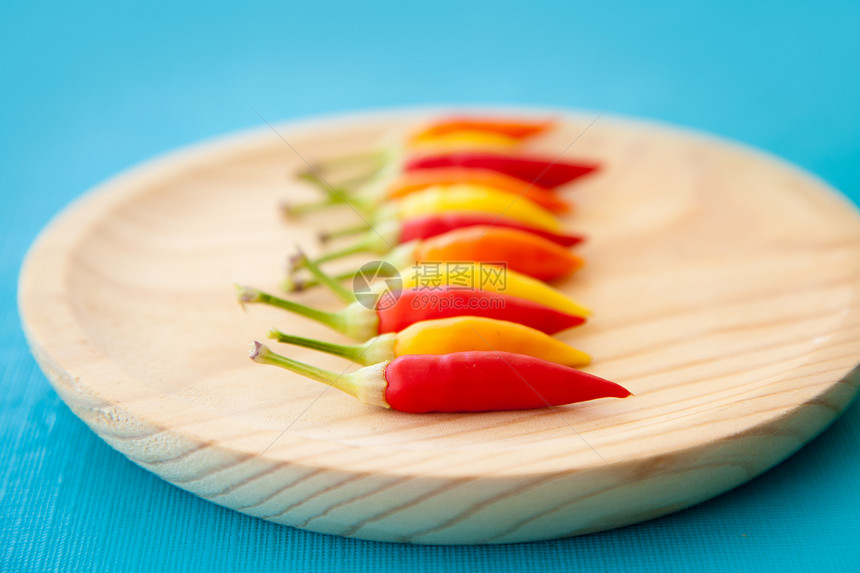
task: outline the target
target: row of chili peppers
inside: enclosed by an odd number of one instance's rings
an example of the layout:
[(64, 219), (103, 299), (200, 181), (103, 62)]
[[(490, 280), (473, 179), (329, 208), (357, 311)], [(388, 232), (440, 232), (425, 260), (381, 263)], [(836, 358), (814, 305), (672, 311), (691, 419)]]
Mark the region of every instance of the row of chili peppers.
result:
[[(248, 287), (238, 286), (238, 299), (243, 303), (265, 303), (317, 321), (364, 343), (356, 345), (340, 345), (272, 330), (268, 336), (283, 343), (320, 350), (366, 365), (352, 374), (338, 374), (287, 358), (256, 341), (250, 357), (257, 362), (275, 365), (330, 385), (371, 404), (408, 412), (453, 412), (523, 409), (567, 404), (605, 397), (627, 397), (631, 393), (619, 385), (574, 368), (590, 363), (588, 355), (551, 337), (556, 333), (583, 323), (590, 311), (544, 282), (566, 277), (582, 266), (582, 259), (568, 250), (584, 237), (564, 232), (554, 214), (568, 212), (572, 206), (556, 193), (557, 188), (598, 170), (597, 164), (555, 161), (522, 153), (518, 146), (556, 127), (552, 121), (463, 118), (436, 121), (395, 147), (317, 164), (299, 176), (328, 193), (323, 201), (285, 207), (292, 217), (347, 202), (365, 218), (363, 225), (321, 234), (322, 242), (358, 235), (356, 243), (311, 259), (300, 253), (292, 259), (287, 290), (295, 291), (322, 283), (349, 304), (339, 312), (324, 311)], [(372, 307), (356, 300), (356, 294), (339, 282), (356, 272), (331, 276), (319, 264), (362, 252), (383, 253), (379, 266), (388, 264), (402, 270), (402, 286), (395, 292), (386, 292), (384, 282), (373, 285), (377, 299)], [(436, 269), (431, 298), (423, 281), (425, 266), (456, 262), (457, 282), (472, 285), (467, 290), (454, 285), (448, 265)], [(359, 172), (337, 186), (329, 186), (328, 177), (337, 170)], [(504, 280), (484, 274), (482, 265), (504, 264)], [(299, 279), (302, 268), (313, 278)]]

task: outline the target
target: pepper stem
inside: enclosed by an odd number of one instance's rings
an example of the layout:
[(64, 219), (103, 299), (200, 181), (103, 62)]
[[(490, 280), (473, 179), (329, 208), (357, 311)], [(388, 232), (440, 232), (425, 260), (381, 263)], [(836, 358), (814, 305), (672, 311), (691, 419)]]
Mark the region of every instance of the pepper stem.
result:
[(367, 223), (363, 223), (361, 224), (329, 232), (322, 232), (319, 236), (320, 242), (326, 242), (334, 239), (356, 235), (371, 230), (372, 227)]
[(367, 240), (363, 240), (344, 248), (326, 253), (312, 260), (317, 264), (342, 258), (355, 254), (366, 252), (370, 249)]
[(327, 208), (344, 204), (346, 200), (343, 195), (333, 194), (321, 201), (301, 203), (296, 204), (282, 203), (282, 209), (287, 217), (299, 216), (316, 211), (327, 209)]
[(308, 183), (329, 194), (329, 187), (323, 179), (312, 170), (305, 170), (296, 175), (297, 179)]
[(322, 323), (340, 332), (348, 334), (348, 328), (341, 314), (323, 311), (281, 298), (247, 286), (236, 284), (237, 299), (243, 306), (247, 303), (260, 303), (280, 308)]
[(267, 364), (280, 367), (290, 371), (323, 383), (357, 398), (359, 397), (359, 391), (354, 374), (340, 374), (291, 359), (273, 352), (264, 344), (254, 341), (249, 356), (255, 363)]
[(326, 209), (330, 207), (342, 205), (348, 205), (358, 212), (368, 217), (373, 211), (373, 202), (356, 196), (349, 196), (345, 195), (342, 189), (332, 189), (330, 196), (321, 201), (292, 204), (286, 202), (282, 203), (282, 208), (286, 217), (301, 216), (308, 213)]
[[(296, 177), (316, 185), (330, 195), (332, 191), (325, 177), (333, 172), (345, 170), (349, 171), (360, 170), (359, 174), (352, 177), (343, 182), (350, 188), (371, 180), (382, 171), (390, 160), (391, 151), (385, 150), (352, 154), (318, 162), (308, 168), (297, 173)], [(350, 193), (349, 188), (345, 192)]]
[(323, 179), (312, 172), (307, 171), (299, 174), (297, 178), (305, 181), (313, 185), (328, 195), (330, 199), (337, 198), (342, 202), (344, 198), (354, 194), (357, 188), (368, 181), (367, 175), (363, 175), (354, 177), (338, 182), (337, 185), (333, 185)]
[(307, 258), (300, 249), (294, 259), (294, 267), (303, 267), (310, 271), (319, 283), (327, 287), (339, 297), (346, 302), (355, 302), (356, 298), (354, 293), (339, 282), (333, 277), (325, 273), (316, 262)]
[(364, 359), (367, 352), (368, 348), (373, 345), (377, 340), (371, 339), (366, 343), (358, 345), (344, 345), (288, 334), (276, 329), (271, 329), (268, 334), (268, 338), (277, 340), (282, 343), (318, 350), (326, 353), (346, 358), (354, 362), (360, 363), (366, 365), (370, 363)]
[[(306, 279), (300, 279), (294, 280), (292, 277), (285, 282), (285, 290), (288, 292), (300, 292), (309, 288), (318, 286), (322, 283), (314, 278)], [(372, 275), (380, 270), (387, 265), (386, 261), (375, 261), (375, 266), (370, 266), (372, 263), (365, 263), (361, 269), (363, 273)], [(358, 272), (358, 270), (347, 271), (331, 276), (334, 280), (340, 281), (348, 279), (354, 279)]]
[[(296, 277), (291, 274), (284, 282), (283, 288), (287, 292), (300, 292), (312, 287), (319, 286), (320, 282), (314, 278), (309, 278), (305, 279)], [(339, 273), (331, 276), (335, 281), (342, 281), (348, 279), (353, 279), (358, 271), (352, 270)]]
[(370, 164), (371, 167), (377, 168), (384, 164), (387, 154), (383, 151), (379, 150), (375, 150), (370, 152), (364, 152), (349, 154), (321, 161), (315, 162), (313, 167), (302, 171), (298, 173), (298, 177), (314, 176), (318, 173), (322, 173), (358, 167), (362, 167)]

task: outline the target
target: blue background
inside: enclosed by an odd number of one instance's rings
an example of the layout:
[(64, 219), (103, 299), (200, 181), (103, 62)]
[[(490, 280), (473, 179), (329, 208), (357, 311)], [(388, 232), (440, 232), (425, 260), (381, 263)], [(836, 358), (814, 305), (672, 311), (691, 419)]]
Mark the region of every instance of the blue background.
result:
[(141, 2), (131, 8), (83, 2), (48, 4), (5, 0), (0, 14), (0, 384), (0, 570), (326, 570), (330, 569), (438, 571), (457, 565), (475, 570), (669, 570), (860, 570), (860, 449), (860, 408), (856, 404), (819, 438), (780, 466), (737, 490), (689, 510), (654, 521), (609, 532), (561, 541), (493, 547), (418, 547), (365, 542), (309, 533), (246, 517), (195, 498), (136, 467), (99, 440), (62, 404), (28, 354), (15, 307), (16, 278), (24, 251), (49, 218), (91, 186), (125, 168), (170, 149), (239, 128), (261, 126), (258, 115), (272, 122), (328, 112), (413, 104), (460, 103), (516, 103), (585, 108), (661, 119), (721, 134), (769, 150), (812, 171), (858, 201), (860, 189), (860, 2), (501, 2), (464, 4), (446, 0), (406, 6), (373, 1), (272, 4)]

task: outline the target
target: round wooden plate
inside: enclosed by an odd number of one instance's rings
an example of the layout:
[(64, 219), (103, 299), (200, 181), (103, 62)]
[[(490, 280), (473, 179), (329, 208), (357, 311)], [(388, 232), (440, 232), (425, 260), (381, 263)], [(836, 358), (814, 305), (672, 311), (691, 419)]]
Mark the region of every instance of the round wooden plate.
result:
[[(335, 390), (247, 359), (247, 346), (273, 327), (335, 341), (345, 340), (321, 326), (271, 308), (251, 307), (244, 313), (233, 297), (234, 280), (277, 292), (285, 260), (296, 242), (315, 252), (317, 230), (359, 223), (357, 215), (345, 207), (288, 224), (278, 215), (277, 202), (319, 197), (312, 189), (288, 176), (308, 161), (374, 146), (390, 129), (413, 126), (441, 110), (349, 116), (264, 129), (176, 153), (118, 177), (75, 202), (45, 230), (31, 250), (20, 278), (20, 310), (34, 355), (64, 401), (104, 440), (142, 467), (203, 498), (241, 512), (309, 530), (379, 540), (453, 544), (518, 542), (592, 532), (652, 518), (703, 501), (749, 480), (794, 452), (840, 414), (855, 394), (859, 377), (850, 375), (860, 356), (860, 218), (851, 204), (821, 182), (758, 152), (703, 136), (654, 125), (604, 117), (589, 127), (594, 116), (560, 114), (564, 127), (535, 143), (534, 149), (555, 156), (573, 142), (564, 157), (602, 161), (605, 171), (564, 191), (578, 206), (565, 225), (591, 237), (581, 250), (588, 267), (559, 287), (594, 309), (593, 321), (560, 337), (594, 356), (590, 371), (626, 385), (636, 396), (557, 408), (515, 412), (410, 415), (366, 406)], [(319, 353), (284, 347), (285, 354), (342, 372), (348, 363)], [(328, 293), (315, 290), (295, 297), (308, 304), (333, 309), (342, 306)]]

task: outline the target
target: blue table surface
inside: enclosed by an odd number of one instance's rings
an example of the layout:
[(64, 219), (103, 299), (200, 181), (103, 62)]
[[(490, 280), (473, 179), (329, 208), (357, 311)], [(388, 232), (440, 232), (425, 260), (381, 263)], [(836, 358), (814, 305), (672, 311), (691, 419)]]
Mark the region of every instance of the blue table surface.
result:
[(411, 570), (665, 570), (860, 571), (860, 456), (860, 408), (856, 404), (818, 438), (782, 464), (744, 486), (686, 511), (618, 530), (558, 541), (490, 547), (422, 547), (351, 540), (283, 527), (232, 512), (187, 494), (132, 464), (97, 438), (59, 399), (28, 353), (16, 309), (16, 280), (25, 249), (51, 217), (93, 185), (134, 164), (165, 151), (232, 130), (262, 125), (259, 115), (272, 122), (347, 110), (444, 103), (505, 103), (573, 107), (654, 118), (709, 131), (771, 151), (820, 176), (858, 202), (860, 190), (860, 2), (525, 2), (397, 4), (375, 1), (274, 4), (142, 2), (121, 8), (117, 3), (41, 3), (7, 0), (0, 8), (0, 188), (0, 520), (0, 571), (97, 570)]

